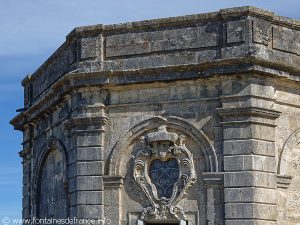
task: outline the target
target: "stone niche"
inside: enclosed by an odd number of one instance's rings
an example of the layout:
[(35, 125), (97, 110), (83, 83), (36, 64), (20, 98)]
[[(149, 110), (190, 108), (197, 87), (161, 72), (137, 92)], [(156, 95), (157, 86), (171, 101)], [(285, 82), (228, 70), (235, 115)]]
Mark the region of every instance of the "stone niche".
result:
[(84, 224), (89, 224), (91, 219), (96, 220), (101, 224), (126, 225), (153, 225), (157, 224), (174, 225), (261, 225), (300, 224), (300, 160), (300, 82), (300, 21), (278, 16), (271, 12), (251, 7), (240, 7), (203, 14), (111, 25), (98, 25), (74, 28), (60, 48), (35, 72), (21, 81), (24, 88), (24, 109), (10, 122), (16, 129), (23, 132), (23, 150), (19, 153), (23, 160), (23, 187), (22, 212), (23, 218), (51, 218), (56, 219), (77, 218), (76, 224), (83, 224), (79, 219), (85, 219)]

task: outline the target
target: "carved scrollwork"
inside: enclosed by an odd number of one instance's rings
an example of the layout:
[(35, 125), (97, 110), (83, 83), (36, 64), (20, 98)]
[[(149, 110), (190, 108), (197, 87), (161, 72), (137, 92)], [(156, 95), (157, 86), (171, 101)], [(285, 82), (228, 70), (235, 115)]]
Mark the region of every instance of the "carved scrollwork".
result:
[(196, 177), (192, 154), (185, 145), (185, 137), (182, 135), (178, 136), (178, 134), (167, 131), (165, 124), (159, 127), (157, 132), (150, 133), (144, 136), (140, 139), (141, 143), (141, 147), (134, 159), (134, 179), (150, 201), (151, 205), (143, 210), (141, 218), (142, 220), (153, 219), (166, 220), (170, 218), (174, 218), (178, 220), (186, 218), (184, 211), (178, 204), (180, 200), (184, 197), (188, 188), (196, 181)]

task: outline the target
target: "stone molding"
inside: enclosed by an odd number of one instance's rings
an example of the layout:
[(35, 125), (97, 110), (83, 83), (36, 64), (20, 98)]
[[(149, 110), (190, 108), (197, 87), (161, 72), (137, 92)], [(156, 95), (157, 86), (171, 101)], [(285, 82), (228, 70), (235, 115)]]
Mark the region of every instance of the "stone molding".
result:
[(104, 174), (103, 179), (104, 190), (111, 189), (118, 189), (122, 188), (123, 185), (123, 181), (125, 179), (121, 176), (113, 176), (105, 175)]
[(277, 188), (287, 189), (291, 183), (293, 177), (291, 176), (286, 175), (282, 175), (278, 174), (277, 177)]
[(281, 112), (275, 110), (263, 108), (255, 107), (237, 107), (235, 108), (217, 108), (217, 110), (220, 116), (224, 117), (222, 118), (231, 117), (236, 117), (234, 118), (241, 116), (251, 116), (264, 118), (273, 119), (273, 120), (279, 117)]
[(215, 172), (211, 173), (207, 172), (203, 172), (205, 173), (202, 173), (204, 185), (206, 192), (207, 197), (206, 198), (207, 212), (207, 216), (208, 224), (215, 224), (219, 220), (217, 216), (218, 208), (220, 204), (224, 205), (224, 202), (217, 202), (217, 199), (221, 199), (220, 194), (224, 192), (224, 173), (222, 172)]
[[(108, 117), (104, 116), (95, 116), (91, 117), (76, 117), (72, 118), (66, 123), (65, 127), (67, 130), (71, 130), (73, 129), (77, 130), (81, 128), (82, 130), (88, 132), (92, 130), (88, 129), (90, 130), (86, 130), (83, 128), (93, 125), (91, 126), (95, 126), (100, 125), (101, 127), (107, 124), (108, 120)], [(105, 131), (100, 129), (104, 128), (102, 128), (99, 129), (102, 131)]]
[(219, 115), (223, 118), (223, 122), (219, 123), (226, 127), (227, 126), (250, 124), (266, 126), (271, 127), (276, 127), (275, 120), (277, 118), (280, 116), (281, 112), (275, 110), (263, 108), (255, 107), (235, 107), (231, 108), (217, 108), (217, 111)]
[(300, 25), (299, 21), (291, 19), (285, 17), (281, 17), (276, 15), (272, 12), (253, 7), (241, 7), (226, 9), (222, 9), (218, 12), (216, 12), (201, 14), (186, 16), (168, 18), (151, 20), (127, 23), (120, 24), (106, 25), (99, 24), (99, 25), (79, 27), (76, 28), (67, 35), (65, 44), (62, 45), (40, 68), (34, 75), (28, 75), (22, 82), (24, 86), (34, 77), (35, 80), (37, 75), (38, 76), (44, 67), (45, 67), (56, 59), (71, 43), (78, 38), (92, 36), (97, 36), (103, 32), (105, 36), (109, 33), (132, 31), (143, 29), (144, 30), (153, 30), (153, 27), (158, 27), (183, 26), (187, 24), (198, 22), (215, 21), (220, 19), (225, 20), (234, 19), (247, 16), (251, 16), (270, 21), (275, 24), (279, 24), (291, 28), (300, 29)]
[(224, 185), (224, 173), (222, 172), (204, 172), (202, 173), (204, 184), (207, 187), (223, 187)]
[(136, 125), (129, 130), (116, 144), (112, 150), (109, 160), (109, 165), (106, 169), (106, 173), (112, 176), (120, 175), (120, 167), (121, 163), (119, 159), (121, 154), (126, 154), (126, 151), (131, 144), (138, 138), (142, 136), (145, 132), (149, 130), (154, 129), (162, 125), (165, 125), (170, 128), (178, 130), (186, 134), (186, 136), (190, 136), (199, 146), (199, 150), (203, 151), (205, 158), (207, 171), (215, 172), (219, 171), (219, 167), (216, 152), (211, 142), (208, 138), (203, 131), (198, 129), (188, 122), (181, 118), (172, 116), (165, 118), (159, 116), (155, 116)]
[(292, 150), (299, 142), (300, 144), (300, 129), (299, 129), (295, 131), (287, 138), (287, 139), (284, 143), (280, 152), (279, 153), (279, 157), (277, 169), (277, 172), (279, 176), (285, 176), (289, 177), (289, 174), (284, 174), (282, 170), (282, 160), (285, 153)]
[[(69, 134), (72, 135), (76, 133), (80, 134), (87, 133), (95, 133), (95, 134), (99, 133), (104, 133), (105, 131), (105, 126), (107, 123), (109, 119), (106, 115), (104, 109), (105, 111), (105, 105), (103, 104), (96, 104), (94, 105), (86, 105), (77, 107), (73, 110), (72, 115), (76, 115), (75, 116), (69, 119), (65, 124), (65, 129), (68, 130)], [(81, 113), (82, 110), (85, 113)], [(90, 116), (86, 116), (87, 113)]]
[[(176, 79), (195, 79), (208, 76), (211, 74), (231, 74), (248, 73), (265, 74), (263, 67), (254, 67), (250, 64), (239, 67), (239, 68), (230, 66), (230, 68), (224, 70), (224, 67), (218, 70), (218, 67), (205, 69), (201, 73), (202, 68), (198, 68), (198, 71), (193, 71), (198, 67), (184, 66), (173, 66), (171, 70), (189, 70), (179, 77), (171, 77), (165, 72), (168, 70), (167, 66), (162, 70), (160, 69), (152, 72), (148, 71), (143, 77), (147, 80), (142, 79), (138, 76), (133, 75), (136, 73), (142, 74), (142, 70), (136, 71), (131, 71), (129, 76), (126, 71), (121, 73), (119, 78), (111, 74), (106, 74), (108, 73), (101, 74), (101, 80), (98, 73), (91, 73), (88, 77), (84, 76), (84, 73), (72, 74), (67, 74), (56, 82), (49, 91), (46, 92), (44, 98), (37, 101), (29, 108), (26, 109), (9, 122), (18, 130), (23, 130), (26, 123), (33, 122), (40, 119), (55, 110), (64, 103), (65, 100), (70, 96), (65, 94), (73, 90), (79, 88), (83, 85), (101, 86), (108, 89), (116, 85), (120, 85), (136, 83), (140, 83), (171, 80)], [(212, 63), (212, 66), (217, 66), (218, 63)], [(162, 73), (158, 77), (157, 73)], [(276, 70), (273, 70), (273, 76)], [(266, 67), (266, 71), (270, 71)], [(222, 66), (227, 66), (223, 64)]]
[(31, 158), (30, 151), (31, 153), (30, 148), (25, 148), (18, 153), (21, 158), (23, 158), (23, 160), (27, 160)]
[[(51, 107), (45, 107), (42, 103), (53, 101), (53, 105), (58, 105), (60, 98), (70, 90), (80, 86), (102, 86), (111, 87), (115, 85), (161, 81), (166, 80), (193, 79), (220, 74), (234, 74), (245, 72), (284, 77), (298, 81), (300, 48), (294, 43), (300, 36), (300, 25), (299, 21), (278, 16), (271, 12), (251, 7), (240, 7), (238, 8), (226, 9), (211, 13), (162, 19), (111, 25), (99, 25), (75, 28), (67, 37), (66, 42), (32, 75), (28, 75), (22, 82), (25, 89), (25, 96), (33, 95), (31, 100), (26, 99), (23, 111), (11, 122), (17, 129), (21, 129), (24, 123), (32, 121), (33, 118), (27, 118), (26, 115), (51, 113)], [(172, 43), (169, 43), (169, 36), (175, 37)], [(223, 36), (222, 27), (224, 27), (227, 37)], [(178, 76), (178, 70), (186, 72)], [(227, 38), (227, 43), (220, 41)], [(83, 76), (88, 73), (89, 77)], [(124, 39), (124, 43), (119, 41)], [(203, 42), (204, 39), (209, 41)]]

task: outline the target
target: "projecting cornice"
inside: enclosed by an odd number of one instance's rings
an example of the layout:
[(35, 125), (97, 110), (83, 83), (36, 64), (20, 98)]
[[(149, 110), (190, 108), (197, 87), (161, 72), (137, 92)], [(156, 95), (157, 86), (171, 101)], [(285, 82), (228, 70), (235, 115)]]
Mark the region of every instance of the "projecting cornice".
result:
[(66, 93), (74, 88), (86, 86), (98, 86), (108, 88), (117, 85), (163, 81), (195, 79), (212, 76), (239, 74), (250, 74), (274, 76), (292, 80), (300, 81), (300, 21), (278, 16), (271, 12), (252, 7), (238, 7), (240, 8), (224, 9), (217, 12), (161, 19), (110, 25), (99, 25), (75, 28), (67, 37), (65, 43), (33, 74), (26, 77), (22, 83), (25, 89), (24, 111), (11, 122), (16, 126), (20, 121), (32, 120), (25, 115), (36, 116), (59, 102)]

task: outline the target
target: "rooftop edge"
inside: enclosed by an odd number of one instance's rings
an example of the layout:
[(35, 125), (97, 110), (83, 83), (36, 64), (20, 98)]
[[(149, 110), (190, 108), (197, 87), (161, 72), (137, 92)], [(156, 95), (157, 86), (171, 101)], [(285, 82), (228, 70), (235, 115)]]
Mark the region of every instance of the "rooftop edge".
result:
[(300, 21), (286, 17), (277, 15), (274, 12), (252, 6), (244, 6), (242, 7), (237, 7), (221, 9), (218, 11), (213, 12), (171, 17), (130, 22), (121, 23), (105, 25), (101, 24), (91, 25), (87, 26), (75, 27), (66, 37), (66, 41), (32, 74), (26, 76), (22, 81), (22, 86), (24, 86), (31, 81), (35, 79), (39, 76), (39, 72), (47, 65), (55, 59), (70, 43), (74, 38), (82, 36), (87, 34), (111, 32), (117, 32), (134, 30), (143, 29), (150, 29), (175, 25), (185, 24), (192, 21), (205, 21), (226, 20), (250, 15), (268, 20), (289, 27), (300, 30)]

